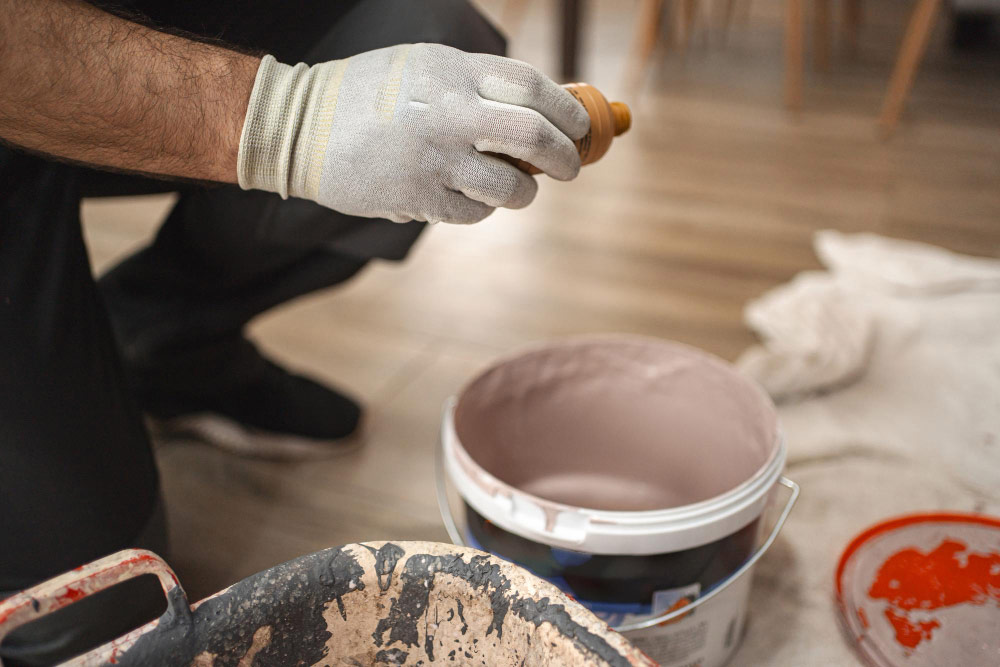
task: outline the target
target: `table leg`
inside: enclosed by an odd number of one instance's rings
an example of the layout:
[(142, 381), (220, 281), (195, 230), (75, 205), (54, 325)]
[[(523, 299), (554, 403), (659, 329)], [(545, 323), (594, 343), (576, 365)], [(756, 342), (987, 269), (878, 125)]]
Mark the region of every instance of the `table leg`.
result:
[(920, 0), (914, 10), (901, 46), (884, 101), (879, 121), (883, 131), (887, 136), (894, 130), (922, 59), (941, 0)]
[(562, 0), (562, 11), (561, 42), (562, 49), (561, 60), (561, 77), (566, 82), (570, 82), (576, 79), (578, 72), (579, 39), (582, 8), (582, 0)]
[(802, 102), (804, 45), (803, 34), (803, 19), (802, 0), (786, 0), (785, 35), (785, 106), (793, 111), (801, 108)]

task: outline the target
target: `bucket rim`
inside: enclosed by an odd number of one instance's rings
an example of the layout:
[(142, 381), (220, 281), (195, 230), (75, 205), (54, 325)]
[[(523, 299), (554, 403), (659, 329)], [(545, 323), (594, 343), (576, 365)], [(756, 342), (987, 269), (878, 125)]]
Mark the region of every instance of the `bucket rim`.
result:
[[(722, 505), (727, 505), (729, 500), (738, 495), (742, 496), (750, 487), (756, 487), (763, 478), (774, 478), (767, 486), (771, 486), (780, 476), (786, 454), (785, 436), (780, 426), (776, 433), (771, 454), (752, 476), (734, 487), (704, 500), (675, 507), (647, 510), (605, 510), (567, 504), (545, 498), (518, 488), (496, 477), (480, 466), (464, 448), (454, 426), (454, 414), (458, 399), (454, 395), (446, 400), (445, 407), (444, 425), (447, 432), (445, 455), (449, 444), (476, 467), (476, 472), (495, 486), (505, 491), (510, 491), (523, 498), (532, 500), (544, 505), (563, 510), (583, 513), (595, 519), (605, 520), (610, 523), (625, 525), (638, 525), (672, 519), (678, 520), (702, 516)], [(776, 475), (772, 469), (780, 458), (781, 464)]]
[[(774, 485), (785, 487), (788, 493), (783, 505), (764, 539), (751, 555), (735, 570), (705, 594), (699, 597), (691, 604), (656, 615), (615, 626), (615, 630), (624, 633), (640, 630), (679, 620), (723, 593), (744, 576), (752, 576), (752, 571), (758, 561), (769, 549), (777, 538), (800, 495), (800, 486), (782, 474)], [(445, 527), (453, 543), (460, 546), (469, 546), (455, 521), (448, 498), (444, 468), (444, 446), (436, 448), (435, 458), (437, 499), (440, 513), (445, 523)], [(741, 605), (745, 608), (746, 598)]]
[[(704, 545), (733, 533), (757, 519), (765, 509), (768, 497), (783, 472), (787, 451), (785, 438), (773, 401), (758, 383), (715, 355), (684, 343), (635, 334), (587, 334), (531, 343), (502, 356), (480, 370), (444, 403), (440, 446), (444, 470), (465, 502), (486, 518), (512, 533), (554, 547), (605, 555), (643, 555), (672, 552)], [(463, 446), (455, 428), (455, 412), (463, 393), (482, 377), (503, 365), (526, 355), (559, 346), (595, 344), (604, 342), (629, 342), (655, 345), (684, 351), (723, 369), (752, 387), (774, 418), (775, 429), (770, 454), (753, 474), (732, 488), (709, 498), (681, 506), (637, 511), (605, 510), (567, 505), (529, 493), (497, 478), (476, 462)]]

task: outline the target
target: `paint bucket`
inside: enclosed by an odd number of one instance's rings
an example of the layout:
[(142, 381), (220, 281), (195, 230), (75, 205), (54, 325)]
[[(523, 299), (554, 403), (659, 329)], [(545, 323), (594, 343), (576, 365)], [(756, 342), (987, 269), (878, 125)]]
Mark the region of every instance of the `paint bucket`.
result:
[[(0, 602), (0, 643), (24, 624), (45, 623), (48, 614), (60, 614), (79, 601), (135, 578), (155, 576), (164, 592), (166, 607), (161, 617), (74, 658), (75, 650), (56, 660), (65, 667), (132, 666), (181, 667), (223, 665), (343, 665), (543, 665), (555, 667), (654, 667), (649, 659), (587, 610), (526, 570), (483, 553), (452, 545), (423, 542), (378, 542), (343, 545), (300, 557), (253, 575), (191, 606), (174, 572), (155, 554), (142, 550), (126, 550), (72, 570)], [(79, 638), (69, 631), (62, 634), (73, 643)]]
[[(438, 461), (438, 491), (443, 517), (454, 542), (479, 548), (516, 563), (549, 580), (598, 615), (662, 665), (722, 666), (735, 651), (743, 634), (753, 567), (776, 537), (798, 494), (798, 486), (781, 476), (786, 454), (773, 403), (757, 385), (718, 358), (685, 345), (635, 336), (583, 337), (537, 346), (497, 362), (468, 383), (445, 407)], [(447, 497), (447, 479), (455, 487), (465, 507), (465, 524), (459, 529)], [(788, 492), (783, 506), (776, 505), (778, 485)], [(777, 517), (766, 527), (765, 513)]]

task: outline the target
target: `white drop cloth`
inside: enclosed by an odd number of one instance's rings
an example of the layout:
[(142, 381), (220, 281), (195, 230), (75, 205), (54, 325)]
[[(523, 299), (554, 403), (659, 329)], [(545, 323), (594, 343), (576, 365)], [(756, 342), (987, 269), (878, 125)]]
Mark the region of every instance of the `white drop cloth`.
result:
[(778, 542), (759, 565), (752, 600), (751, 629), (733, 665), (849, 665), (857, 663), (837, 624), (833, 593), (834, 568), (845, 545), (867, 526), (893, 516), (929, 510), (977, 511), (1000, 516), (1000, 260), (966, 257), (931, 246), (865, 234), (847, 235), (829, 231), (816, 235), (816, 251), (827, 270), (805, 273), (747, 306), (746, 320), (764, 342), (740, 358), (739, 367), (759, 380), (776, 399), (789, 447), (787, 475), (802, 485), (802, 496)]

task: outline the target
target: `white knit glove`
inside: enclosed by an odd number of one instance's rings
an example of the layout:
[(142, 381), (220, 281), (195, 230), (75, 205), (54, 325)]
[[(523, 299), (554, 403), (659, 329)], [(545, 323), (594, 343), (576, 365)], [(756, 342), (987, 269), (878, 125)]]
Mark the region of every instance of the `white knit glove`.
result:
[(240, 186), (309, 199), (346, 214), (386, 218), (398, 222), (413, 220), (471, 223), (483, 219), (496, 207), (520, 208), (531, 202), (538, 188), (532, 177), (486, 151), (524, 159), (560, 181), (575, 178), (581, 163), (573, 142), (589, 130), (589, 116), (573, 96), (528, 64), (498, 56), (467, 53), (438, 44), (413, 44), (385, 48), (309, 67), (301, 63), (291, 68), (266, 55), (259, 67), (240, 140), (238, 172)]

